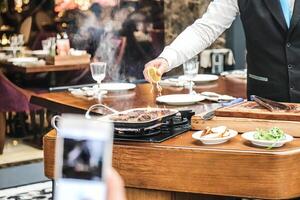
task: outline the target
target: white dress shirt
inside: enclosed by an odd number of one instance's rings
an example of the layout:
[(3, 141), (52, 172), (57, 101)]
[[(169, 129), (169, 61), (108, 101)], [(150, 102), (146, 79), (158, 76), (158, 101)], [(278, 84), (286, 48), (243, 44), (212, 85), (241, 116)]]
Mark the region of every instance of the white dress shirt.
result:
[[(170, 45), (165, 47), (165, 48), (159, 57), (165, 58), (168, 62), (170, 69), (174, 68), (182, 64), (189, 59), (193, 57), (211, 45), (225, 30), (229, 28), (239, 13), (238, 0), (215, 0), (210, 3), (206, 12), (202, 17), (198, 19), (191, 25), (184, 30)], [(289, 0), (290, 6), (293, 11), (295, 0)]]

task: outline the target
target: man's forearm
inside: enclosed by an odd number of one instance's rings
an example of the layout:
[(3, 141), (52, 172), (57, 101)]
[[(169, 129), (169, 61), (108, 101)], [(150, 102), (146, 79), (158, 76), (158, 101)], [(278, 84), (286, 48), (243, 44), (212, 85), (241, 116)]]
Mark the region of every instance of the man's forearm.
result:
[(168, 46), (166, 46), (164, 50), (159, 57), (165, 58), (168, 61), (170, 69), (171, 69), (180, 65), (189, 59), (196, 55), (209, 46), (228, 28), (229, 28), (237, 15), (239, 11), (238, 7), (237, 0), (214, 0), (209, 6), (207, 12), (203, 16), (203, 17), (195, 21), (192, 25), (188, 27)]

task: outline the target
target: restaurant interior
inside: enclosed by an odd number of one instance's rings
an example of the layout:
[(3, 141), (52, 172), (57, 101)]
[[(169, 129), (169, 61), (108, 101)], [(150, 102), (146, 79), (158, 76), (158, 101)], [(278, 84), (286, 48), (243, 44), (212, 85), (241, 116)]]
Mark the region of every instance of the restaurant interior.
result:
[[(158, 200), (267, 199), (300, 199), (300, 139), (300, 104), (281, 102), (263, 95), (249, 94), (249, 77), (263, 81), (263, 77), (249, 74), (247, 59), (246, 39), (241, 17), (237, 16), (229, 28), (203, 49), (171, 69), (159, 72), (161, 64), (152, 64), (160, 59), (170, 65), (170, 61), (161, 54), (165, 48), (175, 49), (177, 37), (206, 12), (211, 2), (222, 2), (207, 0), (0, 0), (0, 199), (58, 199)], [(199, 29), (207, 25), (203, 22), (199, 22)], [(183, 49), (194, 45), (188, 42)], [(182, 59), (178, 52), (175, 57)]]

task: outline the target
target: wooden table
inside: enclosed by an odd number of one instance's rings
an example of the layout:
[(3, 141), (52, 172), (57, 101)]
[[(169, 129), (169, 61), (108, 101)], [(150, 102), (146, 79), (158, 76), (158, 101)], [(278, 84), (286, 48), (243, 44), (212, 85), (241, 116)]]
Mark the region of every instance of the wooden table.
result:
[(80, 70), (84, 69), (89, 68), (89, 63), (84, 64), (80, 64), (74, 65), (75, 64), (69, 65), (50, 65), (32, 66), (18, 66), (11, 63), (5, 62), (0, 62), (0, 67), (4, 68), (4, 70), (10, 73), (17, 73), (15, 72), (27, 74), (36, 73), (52, 72), (67, 71), (71, 71)]
[[(174, 108), (174, 106), (166, 106), (161, 104), (157, 104), (155, 100), (157, 96), (157, 92), (154, 87), (154, 91), (152, 93), (152, 85), (148, 84), (140, 84), (134, 91), (110, 93), (100, 102), (115, 109), (120, 111), (132, 108), (143, 107), (167, 107)], [(55, 92), (51, 93), (46, 93), (31, 97), (31, 102), (38, 105), (43, 106), (49, 109), (60, 113), (64, 112), (77, 113), (85, 113), (88, 107), (99, 102), (97, 99), (91, 99), (84, 97), (75, 97), (68, 92)], [(246, 98), (246, 83), (244, 80), (236, 79), (229, 79), (221, 77), (217, 82), (213, 82), (206, 84), (201, 85), (197, 85), (194, 89), (199, 92), (208, 91), (212, 91), (233, 96)], [(181, 109), (191, 108), (198, 112), (202, 112), (213, 107), (217, 106), (219, 104), (212, 104), (204, 103), (200, 102), (199, 104), (193, 106), (181, 107)], [(188, 93), (188, 89), (169, 87), (164, 87), (162, 94)]]
[[(150, 143), (115, 142), (113, 153), (113, 165), (125, 180), (129, 199), (160, 199), (164, 200), (195, 199), (210, 199), (199, 194), (204, 194), (272, 199), (284, 199), (300, 196), (300, 173), (299, 169), (300, 163), (300, 139), (297, 139), (281, 148), (269, 150), (252, 146), (239, 136), (227, 143), (213, 146), (205, 146), (191, 138), (192, 131), (190, 131), (169, 140), (158, 144)], [(98, 102), (94, 100), (89, 100), (82, 98), (76, 98), (65, 92), (43, 94), (32, 98), (32, 102), (56, 111), (82, 113), (91, 105)], [(137, 87), (135, 91), (121, 94), (111, 94), (102, 102), (116, 109), (122, 110), (137, 107), (156, 106), (155, 99), (156, 94), (150, 92), (150, 85), (144, 84)], [(239, 96), (245, 96), (245, 82), (221, 78), (219, 82), (197, 87), (198, 91), (209, 90)], [(199, 112), (214, 107), (201, 103), (191, 107)], [(164, 90), (164, 93), (181, 92), (170, 88)], [(46, 135), (55, 140), (55, 130)], [(45, 160), (54, 159), (53, 157), (45, 157)], [(53, 173), (47, 175), (53, 178)], [(214, 200), (217, 197), (209, 197)]]

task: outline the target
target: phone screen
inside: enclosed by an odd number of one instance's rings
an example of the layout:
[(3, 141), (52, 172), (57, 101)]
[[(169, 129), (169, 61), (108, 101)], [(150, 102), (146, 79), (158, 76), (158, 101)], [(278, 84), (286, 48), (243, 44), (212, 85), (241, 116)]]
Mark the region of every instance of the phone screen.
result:
[(99, 122), (97, 126), (89, 125), (91, 120), (80, 121), (80, 126), (74, 125), (74, 123), (70, 129), (63, 123), (59, 130), (59, 134), (57, 148), (60, 152), (57, 152), (57, 159), (58, 163), (57, 174), (58, 178), (56, 182), (55, 199), (60, 200), (64, 199), (81, 200), (106, 200), (106, 175), (107, 169), (111, 164), (111, 153), (112, 149), (111, 147), (112, 143), (110, 133), (105, 132), (104, 125)]

